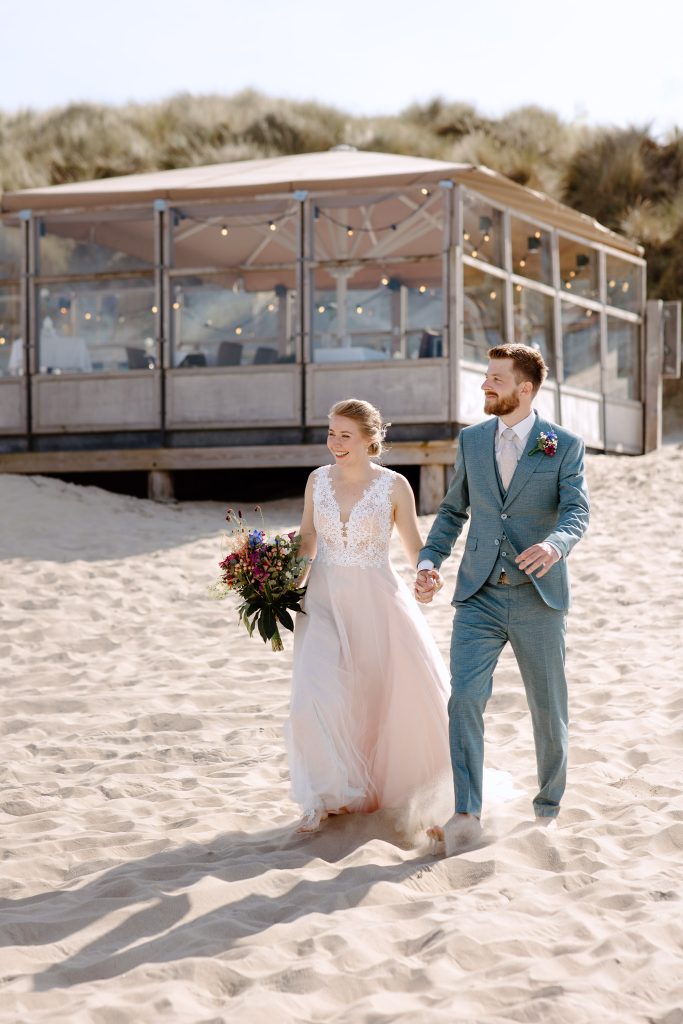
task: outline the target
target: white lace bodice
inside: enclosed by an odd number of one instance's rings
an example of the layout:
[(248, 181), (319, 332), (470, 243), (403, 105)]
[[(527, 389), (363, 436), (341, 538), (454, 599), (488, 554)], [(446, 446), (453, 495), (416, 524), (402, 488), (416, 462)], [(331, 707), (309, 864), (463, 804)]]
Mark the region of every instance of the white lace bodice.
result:
[(352, 509), (347, 523), (342, 523), (340, 510), (330, 476), (331, 466), (324, 466), (315, 471), (313, 492), (314, 506), (314, 520), (317, 536), (317, 550), (316, 561), (329, 565), (382, 567), (388, 563), (390, 538), (393, 526), (393, 509), (391, 497), (396, 474), (388, 469), (381, 470)]

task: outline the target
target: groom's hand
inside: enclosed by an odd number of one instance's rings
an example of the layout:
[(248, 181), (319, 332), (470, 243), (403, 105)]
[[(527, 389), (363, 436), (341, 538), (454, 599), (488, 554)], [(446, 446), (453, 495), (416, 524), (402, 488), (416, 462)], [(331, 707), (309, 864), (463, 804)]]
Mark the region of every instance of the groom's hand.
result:
[(434, 569), (422, 569), (417, 574), (414, 591), (417, 601), (421, 603), (427, 603), (431, 602), (434, 596), (443, 586), (439, 572)]
[(560, 558), (559, 553), (552, 544), (541, 542), (528, 548), (517, 556), (515, 560), (520, 569), (527, 574), (536, 573), (537, 578), (543, 577)]

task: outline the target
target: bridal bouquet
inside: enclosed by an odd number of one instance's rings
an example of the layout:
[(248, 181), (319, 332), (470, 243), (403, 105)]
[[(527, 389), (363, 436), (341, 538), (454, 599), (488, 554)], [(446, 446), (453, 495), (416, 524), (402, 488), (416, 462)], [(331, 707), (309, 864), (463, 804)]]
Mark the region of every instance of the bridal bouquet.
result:
[(239, 619), (252, 637), (255, 627), (265, 642), (270, 641), (273, 651), (284, 650), (277, 623), (289, 630), (294, 630), (293, 611), (302, 611), (301, 603), (306, 587), (299, 587), (298, 583), (309, 561), (299, 556), (300, 538), (295, 532), (268, 536), (264, 530), (249, 529), (241, 513), (228, 509), (225, 519), (232, 525), (227, 556), (218, 564), (222, 574), (210, 589), (213, 596), (221, 599), (234, 592), (242, 599), (237, 608)]

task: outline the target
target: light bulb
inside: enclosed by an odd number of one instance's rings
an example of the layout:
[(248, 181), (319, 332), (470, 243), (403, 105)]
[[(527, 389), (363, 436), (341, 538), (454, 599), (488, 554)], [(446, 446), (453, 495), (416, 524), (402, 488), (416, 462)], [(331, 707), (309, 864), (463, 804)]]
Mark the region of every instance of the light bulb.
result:
[(277, 225), (272, 221), (270, 221), (268, 226), (269, 226), (270, 231), (275, 232), (277, 229)]
[(522, 290), (522, 286), (518, 284), (514, 287), (517, 292), (521, 292)]
[(269, 312), (273, 312), (275, 308), (275, 306), (273, 303), (269, 303), (267, 307), (267, 308)]
[(490, 236), (489, 234), (485, 234), (483, 235), (483, 239), (485, 242), (489, 242), (490, 240)]
[(325, 312), (326, 307), (323, 305), (319, 305), (318, 308), (318, 312), (322, 314), (323, 313)]
[(381, 278), (381, 284), (384, 286), (388, 286), (389, 282), (389, 278), (385, 276)]
[(430, 194), (428, 189), (426, 187), (422, 187), (420, 190), (422, 195), (427, 196)]
[(176, 301), (172, 304), (172, 308), (175, 310), (179, 310), (180, 308), (180, 303)]
[(478, 251), (475, 249), (473, 249), (471, 253), (472, 258), (476, 258), (478, 255)]
[(158, 312), (158, 308), (155, 304), (151, 307), (151, 311), (153, 314), (157, 314)]
[(541, 233), (540, 231), (536, 231), (534, 234), (534, 236), (536, 239), (540, 239), (541, 237)]
[(359, 305), (360, 306), (357, 306), (355, 311), (356, 311), (357, 314), (360, 315), (363, 313), (363, 306)]
[(348, 237), (352, 237), (354, 233), (353, 229), (351, 227), (347, 227), (346, 233)]
[(84, 319), (89, 321), (92, 317), (92, 315), (90, 312), (86, 312), (84, 315)]
[(571, 290), (572, 286), (571, 282), (567, 281), (565, 287), (567, 288), (565, 289)]
[(493, 300), (495, 300), (497, 295), (496, 291), (495, 290), (490, 292), (490, 298)]
[(1, 338), (0, 336), (0, 345), (5, 345), (6, 343), (6, 339), (3, 335)]
[(470, 239), (470, 234), (466, 232), (465, 232), (463, 236), (464, 241), (469, 241)]
[(629, 288), (629, 282), (625, 281), (622, 285), (622, 290), (624, 293), (628, 292)]
[(241, 327), (237, 327), (235, 330), (235, 334), (239, 336), (240, 335), (242, 334), (242, 329)]
[(418, 289), (418, 290), (420, 294), (424, 294), (425, 293), (427, 289), (425, 285), (420, 285)]
[(225, 226), (223, 226), (220, 231), (221, 235), (224, 237), (228, 235), (229, 233), (229, 229)]
[(614, 280), (610, 280), (609, 283), (609, 288), (613, 289), (616, 285), (616, 281)]
[(526, 265), (526, 261), (523, 259), (522, 258), (519, 262), (519, 266), (523, 269)]
[(569, 277), (573, 279), (576, 275), (576, 271), (572, 270), (569, 273)]

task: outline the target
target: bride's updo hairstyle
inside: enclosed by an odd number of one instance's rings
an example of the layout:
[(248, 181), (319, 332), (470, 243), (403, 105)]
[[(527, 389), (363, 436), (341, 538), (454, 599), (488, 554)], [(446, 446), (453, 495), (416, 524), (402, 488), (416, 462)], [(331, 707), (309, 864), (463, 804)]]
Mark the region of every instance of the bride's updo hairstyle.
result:
[(368, 440), (368, 455), (373, 458), (379, 458), (386, 449), (384, 442), (387, 429), (391, 424), (390, 422), (383, 422), (379, 410), (368, 402), (363, 400), (351, 398), (337, 402), (330, 409), (327, 417), (336, 416), (344, 417), (357, 423), (361, 432)]

